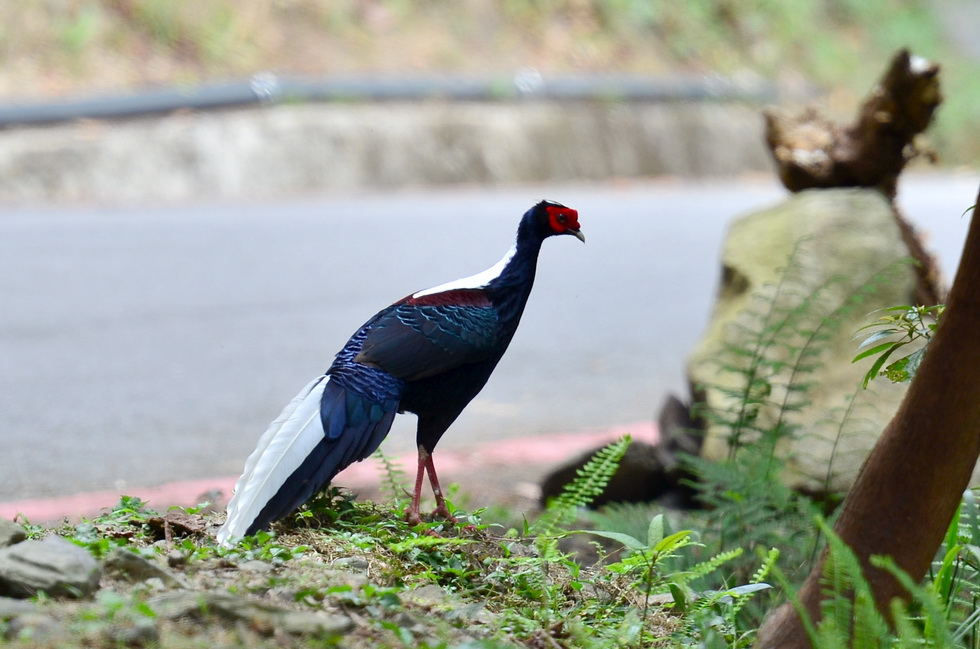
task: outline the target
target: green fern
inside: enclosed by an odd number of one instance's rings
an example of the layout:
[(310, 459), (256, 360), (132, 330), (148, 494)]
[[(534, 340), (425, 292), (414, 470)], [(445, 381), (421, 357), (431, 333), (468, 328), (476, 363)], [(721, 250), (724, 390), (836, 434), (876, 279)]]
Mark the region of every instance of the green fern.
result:
[[(698, 478), (694, 486), (707, 511), (695, 514), (686, 526), (702, 530), (703, 548), (690, 548), (684, 553), (689, 566), (736, 548), (746, 551), (733, 562), (732, 583), (748, 583), (754, 569), (754, 556), (773, 547), (780, 548), (794, 580), (807, 573), (807, 563), (817, 552), (820, 540), (811, 523), (822, 505), (785, 486), (780, 478), (790, 457), (784, 450), (804, 433), (792, 414), (809, 406), (810, 374), (822, 364), (828, 346), (839, 337), (842, 323), (864, 311), (877, 290), (907, 273), (908, 260), (889, 263), (860, 283), (846, 277), (846, 284), (855, 286), (842, 296), (840, 288), (845, 279), (833, 277), (814, 288), (801, 263), (808, 241), (799, 241), (776, 284), (763, 287), (751, 300), (751, 305), (735, 325), (738, 343), (728, 343), (716, 357), (718, 371), (726, 385), (709, 387), (731, 408), (713, 408), (697, 403), (695, 410), (711, 427), (722, 430), (729, 442), (728, 460), (717, 464), (697, 457), (683, 458), (688, 470)], [(829, 414), (819, 425), (832, 431), (833, 454), (857, 405)], [(746, 616), (760, 622), (767, 607), (766, 598), (753, 598)], [(834, 472), (831, 465), (827, 470), (827, 483)]]
[(400, 509), (408, 499), (405, 498), (406, 492), (404, 486), (408, 478), (405, 472), (397, 462), (390, 458), (380, 448), (375, 451), (372, 457), (380, 462), (383, 470), (382, 475), (381, 488)]
[(896, 600), (890, 603), (890, 613), (895, 627), (891, 629), (878, 609), (861, 564), (851, 549), (821, 520), (817, 525), (827, 539), (828, 546), (821, 582), (823, 589), (819, 621), (812, 620), (801, 606), (785, 576), (777, 568), (773, 571), (781, 585), (789, 591), (789, 599), (796, 609), (814, 649), (835, 649), (848, 646), (853, 649), (942, 648), (977, 646), (975, 637), (969, 644), (962, 643), (968, 634), (975, 630), (976, 618), (970, 628), (950, 624), (949, 611), (936, 591), (935, 581), (918, 585), (888, 557), (872, 556), (870, 562), (872, 566), (889, 572), (910, 595), (910, 604)]
[(607, 445), (596, 452), (584, 466), (577, 470), (577, 477), (565, 487), (562, 493), (550, 502), (542, 515), (529, 529), (530, 533), (542, 539), (552, 537), (560, 530), (567, 528), (577, 517), (578, 509), (588, 505), (601, 495), (616, 471), (632, 440), (630, 435), (626, 435), (620, 439)]

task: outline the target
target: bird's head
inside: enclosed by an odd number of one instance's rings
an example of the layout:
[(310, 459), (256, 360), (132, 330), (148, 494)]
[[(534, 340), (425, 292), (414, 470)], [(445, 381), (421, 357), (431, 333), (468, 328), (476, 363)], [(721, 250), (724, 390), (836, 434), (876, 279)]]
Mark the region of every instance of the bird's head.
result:
[(556, 202), (546, 200), (538, 203), (532, 211), (544, 236), (563, 235), (572, 235), (584, 243), (585, 237), (580, 229), (577, 210), (568, 207)]

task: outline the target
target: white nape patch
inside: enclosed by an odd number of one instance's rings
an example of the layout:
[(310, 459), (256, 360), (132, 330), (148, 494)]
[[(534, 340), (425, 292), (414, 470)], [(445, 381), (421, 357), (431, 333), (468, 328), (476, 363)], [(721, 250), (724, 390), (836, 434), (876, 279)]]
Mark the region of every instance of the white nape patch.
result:
[(929, 70), (931, 66), (930, 62), (921, 56), (913, 55), (910, 57), (909, 68), (912, 73), (921, 74)]
[(491, 267), (477, 274), (459, 279), (420, 291), (412, 295), (412, 299), (452, 290), (463, 289), (476, 289), (485, 287), (494, 279), (499, 277), (516, 252), (516, 244), (505, 254), (503, 258)]

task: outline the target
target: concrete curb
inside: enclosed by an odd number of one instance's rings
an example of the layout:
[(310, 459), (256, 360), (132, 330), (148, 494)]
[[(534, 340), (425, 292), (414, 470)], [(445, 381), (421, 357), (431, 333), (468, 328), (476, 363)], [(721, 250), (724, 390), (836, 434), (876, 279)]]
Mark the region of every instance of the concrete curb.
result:
[(73, 201), (122, 202), (176, 201), (206, 198), (255, 198), (299, 193), (370, 190), (465, 183), (495, 184), (670, 175), (691, 176), (728, 175), (771, 168), (763, 143), (763, 123), (757, 107), (738, 102), (567, 102), (548, 100), (509, 102), (470, 102), (435, 100), (426, 102), (336, 103), (274, 106), (197, 113), (179, 112), (162, 117), (110, 122), (89, 121), (0, 131), (0, 201), (37, 203)]

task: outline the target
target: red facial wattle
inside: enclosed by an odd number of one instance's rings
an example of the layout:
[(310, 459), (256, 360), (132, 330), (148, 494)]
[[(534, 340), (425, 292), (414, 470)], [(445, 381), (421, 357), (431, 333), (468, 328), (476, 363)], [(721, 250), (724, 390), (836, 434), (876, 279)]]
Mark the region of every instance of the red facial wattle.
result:
[(576, 231), (581, 230), (578, 221), (578, 212), (576, 210), (562, 206), (549, 206), (545, 208), (549, 217), (549, 223), (553, 231), (557, 234), (563, 234), (570, 231)]

